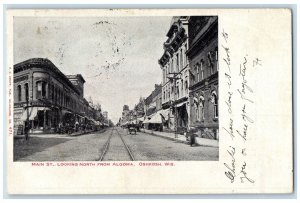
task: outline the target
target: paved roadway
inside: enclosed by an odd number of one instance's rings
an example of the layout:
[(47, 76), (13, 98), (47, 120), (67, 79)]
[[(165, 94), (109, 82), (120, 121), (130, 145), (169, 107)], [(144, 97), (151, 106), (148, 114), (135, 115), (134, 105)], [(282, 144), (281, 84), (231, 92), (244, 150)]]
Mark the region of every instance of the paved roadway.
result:
[(119, 133), (122, 135), (136, 161), (161, 161), (165, 160), (172, 161), (178, 161), (209, 160), (207, 161), (218, 160), (219, 154), (219, 149), (214, 147), (202, 147), (204, 146), (191, 147), (186, 144), (180, 143), (140, 132), (135, 135), (127, 134), (127, 130), (116, 127), (114, 131), (112, 127), (104, 132), (83, 135), (75, 137), (71, 137), (64, 135), (45, 135), (33, 136), (28, 142), (21, 140), (16, 140), (14, 146), (14, 160), (17, 161), (99, 161), (100, 158), (104, 150), (104, 147), (111, 134), (110, 143), (104, 156), (103, 161), (129, 161), (130, 158), (124, 144), (118, 134)]

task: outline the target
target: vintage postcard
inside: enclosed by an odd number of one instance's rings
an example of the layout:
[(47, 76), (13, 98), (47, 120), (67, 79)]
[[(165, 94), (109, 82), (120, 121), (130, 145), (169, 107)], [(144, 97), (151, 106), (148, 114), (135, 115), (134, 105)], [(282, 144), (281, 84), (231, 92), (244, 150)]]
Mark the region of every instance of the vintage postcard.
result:
[(68, 10), (56, 9), (32, 10), (7, 10), (6, 16), (7, 22), (7, 107), (7, 190), (9, 194), (193, 194), (248, 193), (293, 193), (293, 136), (292, 113), (292, 14), (290, 9), (277, 9), (113, 9)]

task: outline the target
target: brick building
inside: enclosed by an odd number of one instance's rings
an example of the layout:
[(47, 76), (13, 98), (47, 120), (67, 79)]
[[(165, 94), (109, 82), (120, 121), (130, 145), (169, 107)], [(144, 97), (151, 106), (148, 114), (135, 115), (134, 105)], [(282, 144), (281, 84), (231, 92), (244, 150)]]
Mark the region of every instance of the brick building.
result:
[(30, 129), (30, 133), (50, 133), (56, 131), (59, 123), (68, 124), (72, 125), (77, 121), (81, 123), (94, 123), (97, 118), (93, 108), (88, 103), (84, 96), (84, 85), (85, 81), (80, 74), (65, 76), (50, 60), (42, 58), (33, 58), (14, 65), (14, 135), (22, 134), (24, 130), (24, 127), (27, 122)]
[(189, 62), (191, 76), (190, 79), (190, 118), (189, 116), (190, 126), (196, 128), (199, 136), (212, 139), (219, 139), (219, 133), (218, 126), (219, 128), (218, 97), (219, 97), (218, 90), (218, 21), (218, 17), (214, 16), (193, 16), (189, 18), (189, 43), (190, 47), (186, 52)]

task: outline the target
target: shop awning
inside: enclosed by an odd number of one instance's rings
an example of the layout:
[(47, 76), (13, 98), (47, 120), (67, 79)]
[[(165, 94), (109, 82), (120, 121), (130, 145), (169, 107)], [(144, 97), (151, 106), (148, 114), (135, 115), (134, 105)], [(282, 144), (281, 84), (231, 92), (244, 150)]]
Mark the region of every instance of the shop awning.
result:
[[(28, 117), (28, 120), (34, 120), (34, 119), (37, 115), (38, 111), (41, 111), (50, 110), (49, 108), (45, 107), (29, 107), (28, 110), (26, 108), (22, 115), (21, 119), (22, 121), (26, 121), (27, 119), (27, 115)], [(28, 115), (27, 114), (28, 111)]]
[(147, 116), (143, 122), (145, 125), (145, 123), (149, 123), (152, 115), (151, 116)]
[(169, 111), (171, 110), (167, 109), (164, 109), (166, 110), (162, 110), (158, 111), (159, 114), (164, 117), (165, 120), (168, 120), (169, 118)]
[(144, 118), (142, 117), (140, 118), (135, 119), (140, 122), (140, 121), (143, 122), (144, 120)]
[(146, 119), (143, 123), (149, 123), (158, 124), (162, 123), (162, 119), (160, 114), (161, 113), (157, 112), (153, 114), (152, 114), (150, 119)]
[(162, 117), (161, 116), (158, 112), (156, 113), (151, 117), (150, 122), (151, 123), (158, 124), (162, 123)]

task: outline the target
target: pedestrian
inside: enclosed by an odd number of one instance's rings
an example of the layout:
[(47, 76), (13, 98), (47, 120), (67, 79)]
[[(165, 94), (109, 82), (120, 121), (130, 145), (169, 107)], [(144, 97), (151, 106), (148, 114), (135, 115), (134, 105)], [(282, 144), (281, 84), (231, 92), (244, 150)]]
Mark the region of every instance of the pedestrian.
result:
[(195, 129), (192, 127), (191, 127), (188, 133), (190, 138), (190, 145), (192, 148), (195, 143)]
[(78, 132), (79, 124), (79, 122), (77, 120), (75, 123), (75, 132)]
[(58, 127), (58, 133), (61, 134), (62, 132), (62, 122), (59, 122)]
[(27, 122), (26, 121), (24, 130), (25, 138), (26, 142), (29, 138), (29, 133), (28, 135), (29, 131), (29, 126)]

